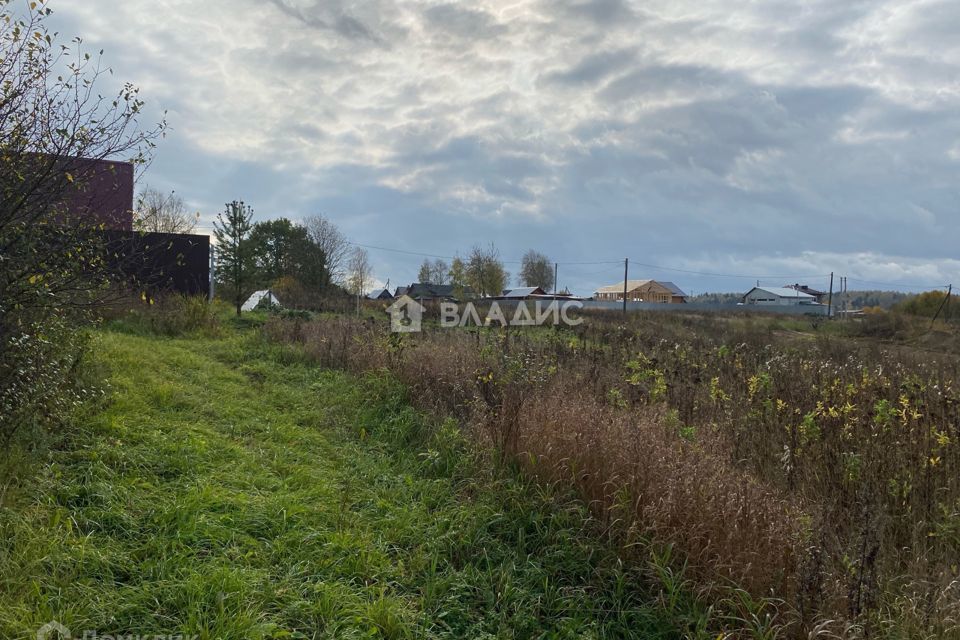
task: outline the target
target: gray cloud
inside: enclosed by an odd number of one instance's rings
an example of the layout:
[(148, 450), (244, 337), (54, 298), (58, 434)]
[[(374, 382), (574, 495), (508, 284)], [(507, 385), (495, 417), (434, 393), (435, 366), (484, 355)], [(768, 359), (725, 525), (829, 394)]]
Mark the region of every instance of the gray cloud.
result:
[(545, 8), (552, 12), (560, 12), (568, 18), (579, 19), (586, 19), (599, 26), (606, 27), (633, 21), (637, 16), (630, 3), (623, 0), (550, 0), (550, 4)]
[(286, 0), (268, 0), (269, 3), (275, 6), (283, 13), (314, 29), (331, 31), (347, 38), (363, 40), (380, 45), (386, 45), (385, 41), (360, 20), (348, 13), (338, 11), (327, 3), (319, 2), (305, 9), (294, 5)]
[[(954, 244), (960, 232), (958, 169), (960, 165), (960, 47), (953, 37), (960, 14), (954, 3), (937, 0), (777, 1), (733, 6), (723, 0), (509, 0), (479, 0), (475, 3), (375, 0), (213, 0), (201, 11), (173, 0), (53, 3), (60, 32), (82, 34), (91, 48), (104, 48), (118, 78), (138, 83), (155, 114), (166, 108), (175, 131), (162, 145), (146, 179), (179, 192), (209, 220), (226, 200), (244, 196), (262, 216), (328, 213), (358, 242), (447, 255), (493, 240), (510, 259), (535, 246), (561, 261), (605, 261), (631, 255), (639, 263), (697, 271), (797, 275), (839, 272), (868, 281), (939, 284), (960, 279)], [(616, 276), (616, 267), (570, 265), (560, 281), (586, 292)], [(380, 279), (412, 279), (418, 258), (374, 251)], [(699, 290), (746, 287), (748, 281), (672, 272), (679, 285)], [(652, 278), (671, 275), (644, 267)]]
[(636, 49), (628, 48), (612, 51), (606, 51), (587, 55), (571, 66), (560, 70), (551, 71), (544, 76), (545, 82), (569, 85), (576, 87), (597, 83), (610, 75), (627, 66), (637, 58)]
[(428, 8), (422, 13), (429, 28), (444, 30), (461, 38), (473, 39), (492, 38), (507, 32), (506, 26), (498, 22), (496, 18), (486, 11), (465, 8), (459, 4), (450, 3), (437, 5)]

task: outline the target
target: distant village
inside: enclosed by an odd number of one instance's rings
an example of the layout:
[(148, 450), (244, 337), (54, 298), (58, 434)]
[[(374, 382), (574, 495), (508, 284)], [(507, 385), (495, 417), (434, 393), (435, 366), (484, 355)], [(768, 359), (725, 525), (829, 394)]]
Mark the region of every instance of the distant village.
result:
[[(504, 290), (498, 295), (487, 297), (491, 300), (514, 301), (545, 300), (549, 301), (560, 300), (613, 304), (634, 303), (675, 304), (689, 304), (688, 295), (673, 282), (648, 279), (631, 279), (600, 287), (589, 297), (577, 297), (566, 291), (549, 292), (540, 287), (522, 287)], [(823, 305), (829, 293), (796, 283), (782, 286), (755, 286), (743, 295), (739, 304), (746, 305), (781, 307)], [(367, 299), (389, 301), (405, 296), (421, 302), (455, 302), (476, 297), (468, 286), (458, 289), (455, 285), (418, 282), (403, 286), (398, 286), (392, 291), (388, 288), (382, 288), (368, 295)]]

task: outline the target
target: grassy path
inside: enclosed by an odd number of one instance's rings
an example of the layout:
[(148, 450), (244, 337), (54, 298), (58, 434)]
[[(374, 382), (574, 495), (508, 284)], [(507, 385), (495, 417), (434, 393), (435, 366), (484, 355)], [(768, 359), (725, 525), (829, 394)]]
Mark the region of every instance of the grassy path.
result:
[(106, 634), (195, 634), (201, 638), (526, 637), (677, 637), (667, 618), (679, 619), (643, 594), (641, 577), (622, 571), (607, 550), (580, 529), (586, 517), (579, 507), (510, 480), (478, 480), (466, 468), (455, 431), (442, 432), (420, 450), (412, 444), (419, 422), (393, 385), (311, 368), (242, 334), (221, 340), (169, 340), (103, 332), (100, 357), (110, 372), (110, 401), (77, 422), (12, 508), (0, 510), (0, 638), (33, 638), (41, 624), (58, 619), (81, 638), (84, 629)]

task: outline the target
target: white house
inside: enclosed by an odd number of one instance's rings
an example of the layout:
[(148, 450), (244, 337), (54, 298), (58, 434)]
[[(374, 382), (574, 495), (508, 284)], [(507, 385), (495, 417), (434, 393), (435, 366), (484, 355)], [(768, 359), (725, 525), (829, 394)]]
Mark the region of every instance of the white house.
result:
[(815, 296), (803, 292), (797, 289), (784, 287), (755, 287), (744, 295), (742, 303), (747, 305), (770, 306), (809, 305), (817, 304)]

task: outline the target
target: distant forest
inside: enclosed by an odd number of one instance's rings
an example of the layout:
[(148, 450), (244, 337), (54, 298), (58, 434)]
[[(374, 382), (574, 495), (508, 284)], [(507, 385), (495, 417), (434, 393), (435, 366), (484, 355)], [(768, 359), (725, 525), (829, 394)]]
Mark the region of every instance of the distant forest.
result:
[[(845, 294), (834, 293), (834, 306), (841, 309), (845, 301), (847, 309), (861, 309), (867, 307), (879, 307), (885, 309), (890, 309), (895, 305), (913, 296), (913, 294), (894, 291), (866, 290), (868, 291), (849, 291)], [(743, 293), (705, 293), (689, 297), (688, 301), (692, 303), (725, 304), (735, 304), (742, 301)]]

